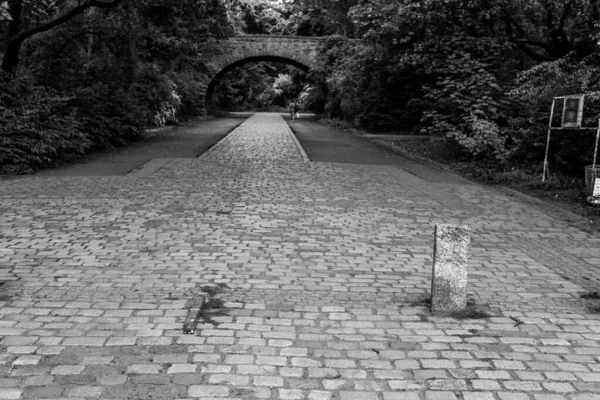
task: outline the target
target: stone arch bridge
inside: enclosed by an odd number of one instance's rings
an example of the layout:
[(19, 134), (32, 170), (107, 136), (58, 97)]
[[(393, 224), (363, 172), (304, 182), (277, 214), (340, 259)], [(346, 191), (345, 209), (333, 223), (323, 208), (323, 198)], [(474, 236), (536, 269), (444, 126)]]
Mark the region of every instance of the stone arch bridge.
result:
[(204, 99), (201, 104), (194, 105), (199, 115), (203, 115), (207, 113), (208, 102), (212, 94), (213, 88), (223, 75), (235, 68), (247, 63), (263, 61), (269, 61), (282, 62), (293, 65), (305, 71), (310, 69), (314, 60), (320, 38), (310, 37), (260, 35), (245, 35), (232, 37), (219, 43), (222, 48), (222, 54), (206, 63), (211, 72), (201, 87), (200, 99)]

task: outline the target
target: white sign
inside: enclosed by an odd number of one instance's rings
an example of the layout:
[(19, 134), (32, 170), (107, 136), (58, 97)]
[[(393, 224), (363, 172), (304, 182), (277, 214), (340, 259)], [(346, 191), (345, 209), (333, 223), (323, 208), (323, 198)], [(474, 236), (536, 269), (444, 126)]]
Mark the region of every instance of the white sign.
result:
[(562, 123), (562, 127), (569, 128), (577, 128), (581, 127), (582, 119), (582, 115), (584, 99), (584, 95), (571, 95), (564, 98), (563, 106)]
[(593, 190), (592, 195), (587, 198), (588, 203), (596, 205), (600, 204), (600, 179), (599, 179), (595, 177), (592, 179), (594, 179)]

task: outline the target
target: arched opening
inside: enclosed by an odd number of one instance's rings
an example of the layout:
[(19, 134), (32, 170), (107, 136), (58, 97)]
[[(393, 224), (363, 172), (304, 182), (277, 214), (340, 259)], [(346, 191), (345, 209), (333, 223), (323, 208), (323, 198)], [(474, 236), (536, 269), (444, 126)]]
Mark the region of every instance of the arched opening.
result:
[(285, 109), (289, 101), (297, 99), (305, 88), (307, 81), (308, 66), (293, 59), (275, 56), (257, 56), (243, 59), (227, 65), (213, 77), (207, 88), (205, 98), (206, 110), (208, 114), (213, 114), (223, 111), (281, 111)]

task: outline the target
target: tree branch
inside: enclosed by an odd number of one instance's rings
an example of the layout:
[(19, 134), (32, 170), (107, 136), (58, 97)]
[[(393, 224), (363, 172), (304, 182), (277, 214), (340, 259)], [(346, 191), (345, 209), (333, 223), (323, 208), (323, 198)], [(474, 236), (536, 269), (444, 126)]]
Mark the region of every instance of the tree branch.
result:
[(46, 22), (24, 31), (18, 34), (15, 40), (21, 42), (34, 35), (51, 29), (57, 26), (67, 22), (76, 16), (82, 13), (89, 8), (93, 7), (102, 8), (115, 8), (124, 0), (113, 0), (108, 2), (96, 0), (89, 0), (75, 7), (68, 12), (52, 20)]
[(559, 22), (558, 32), (562, 38), (567, 44), (569, 41), (564, 30), (567, 18), (568, 18), (572, 4), (573, 4), (574, 0), (570, 0), (565, 3), (564, 2), (563, 12), (561, 16), (560, 23)]
[(564, 31), (565, 24), (569, 14), (572, 5), (574, 1), (575, 0), (570, 0), (565, 3), (564, 4), (563, 12), (561, 16), (559, 25), (558, 30), (562, 32), (563, 31)]
[(551, 32), (554, 28), (554, 17), (552, 8), (548, 2), (545, 2), (543, 5), (546, 11), (546, 26), (548, 30), (548, 32)]
[(508, 11), (504, 10), (505, 17), (508, 24), (515, 27), (520, 35), (524, 37), (528, 36), (527, 35), (525, 31), (521, 26), (512, 16)]
[(60, 62), (59, 56), (67, 49), (69, 45), (81, 38), (89, 35), (93, 35), (97, 37), (105, 46), (115, 58), (118, 58), (116, 51), (111, 47), (109, 41), (105, 40), (101, 32), (92, 31), (91, 29), (86, 31), (80, 32), (67, 38), (63, 44), (54, 52), (52, 57), (55, 61), (51, 64), (49, 68), (50, 70)]
[(554, 49), (554, 47), (552, 43), (539, 40), (523, 39), (514, 39), (515, 44), (516, 43), (520, 43), (533, 46), (542, 48), (548, 52), (552, 52)]
[(22, 8), (22, 2), (19, 0), (13, 0), (9, 2), (9, 13), (12, 19), (9, 21), (8, 36), (10, 38), (15, 37), (18, 33), (21, 27), (22, 19), (21, 20)]
[(529, 47), (528, 47), (526, 42), (513, 40), (513, 41), (521, 51), (522, 51), (529, 57), (533, 60), (538, 61), (550, 61), (554, 60), (554, 58), (544, 55), (533, 50)]

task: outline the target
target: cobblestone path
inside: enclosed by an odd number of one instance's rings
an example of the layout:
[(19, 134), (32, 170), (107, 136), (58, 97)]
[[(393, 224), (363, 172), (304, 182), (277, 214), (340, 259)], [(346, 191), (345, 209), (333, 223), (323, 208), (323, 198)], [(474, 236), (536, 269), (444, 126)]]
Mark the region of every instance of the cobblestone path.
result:
[[(0, 308), (0, 399), (166, 399), (453, 400), (600, 400), (600, 317), (588, 308), (595, 300), (580, 300), (580, 293), (599, 290), (600, 239), (478, 185), (430, 184), (396, 167), (310, 162), (280, 115), (258, 114), (245, 122), (222, 142), (198, 159), (156, 159), (126, 177), (19, 178), (0, 181)], [(468, 294), (493, 315), (485, 320), (431, 317), (424, 300), (430, 287), (433, 228), (436, 223), (465, 223), (473, 228)], [(211, 296), (203, 320), (194, 336), (181, 333), (187, 306), (199, 291)]]

